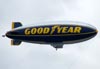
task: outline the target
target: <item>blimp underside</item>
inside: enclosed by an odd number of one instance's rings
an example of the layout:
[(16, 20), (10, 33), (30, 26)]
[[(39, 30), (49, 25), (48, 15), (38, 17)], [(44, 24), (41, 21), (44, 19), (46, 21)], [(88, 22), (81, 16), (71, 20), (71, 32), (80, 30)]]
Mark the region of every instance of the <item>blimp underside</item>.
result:
[[(81, 25), (77, 25), (71, 24), (73, 25), (69, 24), (57, 24), (53, 25), (49, 25), (37, 26), (33, 26), (25, 27), (14, 29), (11, 31), (7, 32), (6, 36), (12, 39), (13, 39), (12, 44), (15, 45), (19, 45), (22, 41), (27, 42), (34, 43), (45, 44), (49, 44), (56, 48), (62, 48), (63, 46), (63, 44), (70, 44), (84, 41), (89, 39), (93, 37), (97, 34), (97, 30), (94, 28), (86, 26)], [(15, 22), (13, 26), (15, 27), (13, 28), (20, 26), (22, 26), (19, 22)]]
[[(16, 36), (10, 37), (15, 39), (18, 40), (19, 40), (20, 37), (20, 41), (23, 41), (33, 43), (46, 44), (50, 44), (55, 47), (57, 47), (61, 48), (63, 44), (70, 44), (84, 41), (89, 39), (93, 37), (95, 36), (93, 35), (97, 32), (95, 32), (91, 34), (86, 35), (88, 34), (78, 34), (74, 35), (76, 34), (73, 35), (69, 34), (71, 35), (67, 34), (69, 35), (65, 34), (67, 35), (63, 34), (65, 35), (61, 34), (63, 35), (52, 36), (54, 35), (50, 35), (46, 36), (48, 35), (44, 36), (39, 35), (37, 36), (17, 36), (19, 37)], [(61, 46), (58, 46), (59, 44)], [(91, 37), (90, 38), (90, 36), (91, 36)], [(88, 37), (88, 38), (87, 39), (87, 37)], [(83, 38), (85, 39), (82, 39)], [(57, 46), (56, 46), (56, 45), (57, 45)]]

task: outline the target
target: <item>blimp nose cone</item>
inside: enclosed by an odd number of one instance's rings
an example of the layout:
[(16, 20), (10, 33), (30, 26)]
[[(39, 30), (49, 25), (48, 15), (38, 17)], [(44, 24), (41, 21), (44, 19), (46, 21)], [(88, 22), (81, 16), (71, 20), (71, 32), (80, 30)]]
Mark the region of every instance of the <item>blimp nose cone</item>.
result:
[(98, 30), (96, 30), (96, 35), (98, 32)]
[(98, 30), (94, 30), (96, 31), (92, 34), (95, 36), (98, 34)]

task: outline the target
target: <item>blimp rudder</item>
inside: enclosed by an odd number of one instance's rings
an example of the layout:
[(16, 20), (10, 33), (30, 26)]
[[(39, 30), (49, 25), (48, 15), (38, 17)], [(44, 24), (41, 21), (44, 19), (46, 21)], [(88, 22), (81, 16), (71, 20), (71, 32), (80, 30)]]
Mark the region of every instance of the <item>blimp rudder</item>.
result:
[[(12, 22), (12, 29), (22, 26), (21, 22)], [(11, 45), (17, 46), (21, 44), (21, 41), (17, 40), (11, 40)]]
[(12, 22), (12, 29), (22, 26), (21, 22)]

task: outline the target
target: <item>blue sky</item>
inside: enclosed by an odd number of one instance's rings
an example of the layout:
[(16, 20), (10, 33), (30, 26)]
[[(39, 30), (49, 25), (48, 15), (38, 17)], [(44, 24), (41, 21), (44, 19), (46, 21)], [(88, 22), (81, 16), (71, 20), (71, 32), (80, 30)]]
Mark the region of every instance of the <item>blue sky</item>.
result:
[(23, 42), (20, 46), (16, 47), (11, 46), (10, 43), (10, 39), (6, 38), (7, 37), (3, 38), (2, 35), (4, 34), (8, 31), (11, 30), (11, 22), (13, 21), (17, 22), (16, 21), (22, 22), (23, 25), (33, 24), (34, 25), (38, 25), (37, 22), (54, 21), (77, 21), (85, 22), (94, 26), (98, 29), (99, 32), (100, 28), (99, 26), (100, 24), (100, 7), (100, 1), (98, 0), (7, 0), (0, 0), (0, 41), (1, 41), (0, 46), (0, 68), (3, 69), (44, 69), (100, 69), (100, 41), (100, 33), (95, 37), (93, 39), (80, 43), (64, 45), (64, 48), (57, 51), (52, 47), (49, 45), (43, 45), (37, 44), (25, 43)]

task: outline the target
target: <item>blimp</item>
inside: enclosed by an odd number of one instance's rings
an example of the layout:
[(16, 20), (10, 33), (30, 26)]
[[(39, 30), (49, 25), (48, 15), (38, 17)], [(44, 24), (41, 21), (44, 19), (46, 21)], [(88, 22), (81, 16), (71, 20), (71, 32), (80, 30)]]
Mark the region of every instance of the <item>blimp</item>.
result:
[(57, 22), (42, 23), (40, 24), (36, 23), (37, 25), (32, 25), (22, 26), (22, 23), (20, 22), (12, 22), (12, 30), (11, 30), (7, 32), (6, 32), (5, 36), (6, 36), (11, 39), (11, 45), (16, 46), (20, 45), (22, 41), (23, 42), (35, 43), (40, 44), (49, 44), (53, 47), (57, 49), (59, 48), (63, 48), (63, 45), (66, 44), (71, 44), (85, 41), (90, 39), (94, 37), (98, 32), (98, 30), (93, 26), (89, 24), (81, 22), (71, 21), (59, 21)]

